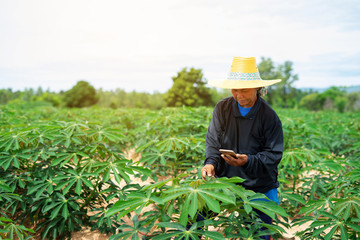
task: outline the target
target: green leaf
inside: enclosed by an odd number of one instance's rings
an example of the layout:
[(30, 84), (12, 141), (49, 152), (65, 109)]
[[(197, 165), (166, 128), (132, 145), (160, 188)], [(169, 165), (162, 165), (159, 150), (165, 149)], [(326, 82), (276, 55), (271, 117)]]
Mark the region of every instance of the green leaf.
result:
[(42, 212), (44, 212), (44, 213), (55, 207), (60, 204), (62, 203), (60, 202), (54, 202), (44, 207)]
[(164, 198), (163, 196), (163, 201), (165, 202), (169, 202), (171, 200), (178, 198), (180, 196), (181, 196), (187, 192), (178, 192), (176, 193), (170, 194), (165, 196)]
[(161, 182), (154, 183), (150, 185), (144, 186), (143, 188), (144, 190), (151, 189), (160, 188), (169, 182), (173, 180), (174, 179), (166, 179), (168, 180), (159, 181)]
[(247, 204), (244, 204), (244, 208), (247, 214), (249, 214), (252, 210), (252, 209), (251, 205)]
[(66, 140), (64, 146), (67, 148), (69, 148), (70, 144), (71, 144), (70, 137), (66, 138)]
[(343, 214), (343, 218), (345, 221), (350, 217), (351, 211), (351, 205), (348, 205), (346, 208), (344, 213)]
[(216, 213), (220, 213), (220, 206), (219, 202), (213, 199), (207, 195), (203, 193), (200, 192), (199, 195), (202, 197), (209, 208), (211, 210)]
[(293, 200), (300, 203), (305, 205), (306, 203), (306, 202), (301, 195), (289, 193), (283, 193), (281, 194), (283, 198), (287, 198), (288, 199)]
[(9, 219), (10, 218), (0, 217), (0, 221), (3, 222), (13, 222), (13, 220)]
[(227, 178), (227, 177), (218, 178), (217, 180), (221, 182), (233, 183), (238, 184), (236, 183), (241, 183), (245, 181), (246, 180), (239, 177), (236, 176), (236, 177)]
[(150, 177), (151, 177), (152, 173), (153, 172), (149, 169), (143, 167), (135, 166), (129, 166), (129, 168), (135, 170), (137, 172), (142, 173), (147, 176)]
[(64, 204), (59, 204), (51, 213), (50, 219), (52, 219), (56, 218), (61, 208)]
[(193, 218), (195, 215), (198, 209), (198, 205), (197, 194), (194, 192), (193, 194), (192, 192), (188, 198), (191, 199), (190, 208), (189, 206), (189, 211), (188, 211), (190, 216)]
[(188, 219), (189, 214), (188, 214), (190, 202), (190, 198), (187, 198), (185, 201), (184, 205), (180, 208), (181, 212), (179, 220), (180, 224), (183, 224), (181, 225), (186, 226)]
[(340, 225), (341, 236), (341, 240), (348, 240), (349, 238), (348, 232), (347, 231), (344, 226), (345, 225)]
[(161, 205), (166, 203), (168, 202), (163, 201), (163, 199), (159, 197), (153, 196), (151, 196), (150, 200), (154, 202), (154, 203), (161, 204)]
[(234, 196), (230, 196), (222, 193), (211, 191), (205, 190), (201, 190), (202, 193), (205, 193), (219, 200), (220, 201), (227, 203), (234, 204), (235, 206), (235, 200), (236, 200)]
[(74, 164), (76, 164), (77, 166), (78, 162), (78, 158), (76, 154), (73, 154), (72, 161), (73, 159)]
[(320, 220), (317, 220), (317, 221), (312, 222), (310, 226), (314, 228), (319, 227), (317, 226), (321, 226), (325, 225), (324, 226), (329, 224), (333, 224), (335, 223), (331, 220), (327, 221)]
[(20, 163), (17, 158), (14, 158), (14, 159), (13, 163), (14, 167), (19, 168), (20, 167)]
[[(127, 175), (124, 171), (117, 169), (118, 174), (120, 174), (125, 181), (126, 183), (130, 183), (131, 181), (131, 180), (128, 174)], [(116, 170), (115, 172), (113, 168), (113, 171), (116, 177), (117, 174), (116, 173)]]
[(164, 228), (175, 229), (183, 231), (186, 231), (186, 228), (182, 225), (178, 223), (174, 222), (160, 222), (155, 225), (158, 225), (160, 227)]
[(117, 213), (120, 213), (121, 211), (121, 215), (124, 216), (122, 213), (125, 209), (129, 209), (133, 210), (140, 206), (144, 203), (144, 200), (142, 199), (131, 199), (133, 200), (124, 201), (120, 200), (115, 203), (107, 212), (106, 216), (111, 216)]
[(224, 236), (220, 233), (219, 232), (205, 231), (195, 231), (198, 233), (204, 235), (204, 236), (210, 238), (208, 239), (217, 240), (225, 240)]
[(354, 230), (358, 232), (360, 232), (360, 226), (356, 224), (350, 223), (345, 224)]
[[(66, 154), (62, 154), (61, 157), (57, 158), (56, 159), (52, 161), (51, 166), (55, 166), (61, 163), (62, 163), (62, 165), (62, 166), (66, 163), (71, 159), (72, 155), (71, 155), (67, 153)], [(63, 163), (61, 162), (65, 162)]]
[(91, 183), (92, 182), (85, 178), (89, 175), (83, 175), (83, 177), (81, 179), (85, 184), (87, 186), (90, 188), (94, 188), (93, 184)]
[(281, 207), (274, 202), (270, 201), (264, 201), (259, 200), (255, 201), (250, 201), (248, 204), (257, 209), (263, 212), (269, 216), (273, 219), (275, 219), (275, 214), (278, 214), (284, 217), (288, 217), (289, 216), (282, 207)]
[(336, 216), (325, 211), (319, 210), (319, 213), (326, 217), (327, 217), (336, 221), (339, 221), (339, 218)]
[[(59, 190), (63, 188), (64, 186), (68, 184), (68, 181), (64, 181), (57, 183), (57, 186), (56, 184), (55, 190)], [(62, 179), (56, 179), (57, 178), (59, 177), (57, 177), (53, 180), (56, 181), (56, 182), (60, 180)], [(64, 175), (63, 178), (64, 176), (63, 180), (65, 178), (67, 178), (69, 177)]]
[(226, 189), (230, 186), (228, 184), (222, 183), (206, 183), (201, 185), (197, 188), (200, 189)]
[(68, 181), (65, 183), (69, 183), (68, 184), (62, 191), (64, 195), (67, 193), (74, 184), (76, 181), (77, 180), (73, 179)]
[(79, 196), (81, 193), (82, 185), (81, 187), (82, 183), (81, 179), (78, 179), (76, 182), (76, 186), (75, 191)]
[(64, 204), (62, 210), (62, 216), (65, 218), (63, 219), (67, 219), (69, 215), (69, 212), (67, 204)]
[[(36, 192), (35, 197), (37, 199), (42, 195), (40, 194), (44, 194), (43, 193), (48, 186), (47, 184), (45, 185), (41, 188), (41, 189)], [(41, 184), (40, 186), (42, 186)]]
[(163, 240), (172, 239), (172, 237), (180, 236), (180, 233), (176, 232), (174, 233), (163, 233), (159, 235), (155, 236), (150, 239), (154, 240)]
[(325, 240), (329, 240), (333, 239), (333, 236), (338, 227), (336, 224), (329, 232), (329, 233), (324, 236), (324, 238)]
[(0, 184), (0, 189), (5, 192), (13, 192), (11, 188), (9, 186), (2, 184)]
[(110, 168), (108, 168), (103, 177), (103, 181), (106, 182), (110, 179)]

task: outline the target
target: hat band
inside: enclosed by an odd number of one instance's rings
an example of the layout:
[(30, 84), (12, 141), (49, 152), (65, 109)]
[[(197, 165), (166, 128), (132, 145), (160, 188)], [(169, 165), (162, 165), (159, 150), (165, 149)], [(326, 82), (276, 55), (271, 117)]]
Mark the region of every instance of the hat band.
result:
[(259, 72), (251, 73), (234, 72), (230, 72), (228, 78), (230, 80), (263, 80), (260, 77)]

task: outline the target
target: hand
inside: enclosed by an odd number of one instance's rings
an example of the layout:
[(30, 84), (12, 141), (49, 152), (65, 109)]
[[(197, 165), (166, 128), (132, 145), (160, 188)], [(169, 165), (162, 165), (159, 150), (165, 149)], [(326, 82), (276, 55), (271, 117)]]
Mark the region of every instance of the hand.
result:
[(245, 154), (236, 154), (236, 158), (229, 155), (221, 154), (221, 157), (230, 165), (238, 167), (240, 166), (244, 166), (248, 161), (248, 156)]
[(202, 169), (201, 171), (203, 180), (206, 180), (206, 176), (214, 177), (215, 175), (215, 170), (213, 165), (211, 164), (206, 164)]

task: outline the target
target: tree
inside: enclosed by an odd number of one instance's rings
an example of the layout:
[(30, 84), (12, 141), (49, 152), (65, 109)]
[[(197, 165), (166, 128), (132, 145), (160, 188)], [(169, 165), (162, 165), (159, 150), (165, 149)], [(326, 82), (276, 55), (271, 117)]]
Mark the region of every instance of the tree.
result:
[(0, 89), (0, 104), (4, 104), (8, 103), (11, 99), (12, 100), (14, 95), (11, 89)]
[(91, 106), (97, 103), (98, 99), (95, 88), (85, 81), (79, 81), (73, 88), (65, 92), (64, 96), (64, 100), (65, 106), (70, 107), (86, 107)]
[[(37, 91), (35, 93), (36, 96), (42, 96), (44, 93), (43, 89), (41, 88), (43, 87), (38, 87)], [(48, 92), (50, 92), (49, 90)]]
[(55, 93), (49, 92), (51, 91), (46, 91), (40, 96), (36, 97), (35, 101), (43, 101), (51, 103), (53, 107), (59, 107), (61, 103), (61, 100), (59, 95)]
[(324, 102), (321, 98), (319, 94), (320, 93), (312, 93), (305, 96), (301, 99), (300, 104), (299, 104), (301, 108), (304, 108), (309, 110), (316, 111), (322, 110)]
[(341, 89), (337, 87), (331, 87), (325, 91), (321, 93), (313, 93), (305, 96), (301, 99), (300, 103), (300, 107), (306, 108), (307, 109), (316, 111), (321, 110), (336, 110), (339, 112), (344, 112), (350, 100), (349, 96), (347, 96), (345, 90)]
[(26, 87), (25, 89), (22, 96), (22, 100), (28, 102), (30, 102), (31, 101), (33, 96), (34, 96), (34, 90), (31, 88), (27, 89)]
[(210, 93), (211, 91), (212, 98), (214, 103), (216, 103), (225, 98), (232, 96), (231, 90), (229, 89), (224, 89), (218, 88), (218, 89), (214, 87), (215, 88), (211, 88)]
[(346, 93), (345, 90), (338, 87), (332, 86), (334, 87), (331, 87), (322, 93), (320, 94), (325, 101), (328, 105), (323, 104), (323, 109), (327, 109), (332, 110), (336, 109), (340, 112), (344, 112), (345, 108), (347, 104), (348, 100), (346, 97)]
[(350, 111), (356, 111), (360, 110), (360, 92), (352, 92), (348, 94), (348, 101), (349, 101), (347, 109)]
[(172, 87), (165, 95), (165, 101), (167, 106), (176, 106), (174, 107), (183, 106), (189, 106), (193, 107), (204, 106), (209, 106), (214, 104), (210, 91), (210, 89), (205, 86), (206, 83), (203, 77), (202, 69), (196, 69), (192, 68), (188, 71), (187, 68), (183, 68), (180, 72), (177, 73), (177, 76), (172, 77), (173, 83)]
[(295, 107), (292, 105), (297, 103), (290, 100), (296, 98), (297, 90), (292, 86), (294, 82), (298, 80), (298, 75), (293, 73), (293, 63), (290, 61), (286, 61), (282, 64), (275, 66), (274, 62), (269, 58), (261, 57), (261, 62), (257, 65), (261, 76), (264, 80), (278, 79), (282, 79), (282, 81), (275, 85), (268, 87), (268, 91), (267, 100), (270, 104), (272, 104), (287, 108), (290, 107)]

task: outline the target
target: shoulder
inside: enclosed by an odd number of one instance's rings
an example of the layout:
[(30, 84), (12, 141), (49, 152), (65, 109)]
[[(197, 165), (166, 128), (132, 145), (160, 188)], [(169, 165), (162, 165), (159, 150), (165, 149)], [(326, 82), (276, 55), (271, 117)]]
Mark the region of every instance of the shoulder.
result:
[(233, 101), (233, 97), (229, 97), (221, 100), (216, 104), (213, 112), (213, 116), (215, 116), (218, 118), (223, 118), (231, 113), (232, 109), (232, 105), (234, 100)]
[(280, 121), (280, 120), (277, 114), (273, 108), (262, 98), (260, 98), (261, 102), (261, 112), (265, 119), (269, 120), (273, 120)]
[(222, 109), (226, 108), (231, 107), (231, 106), (233, 102), (233, 97), (231, 96), (232, 97), (228, 97), (221, 100), (215, 105), (215, 109)]

